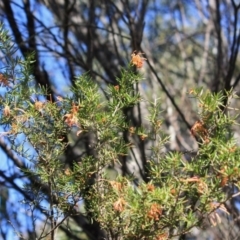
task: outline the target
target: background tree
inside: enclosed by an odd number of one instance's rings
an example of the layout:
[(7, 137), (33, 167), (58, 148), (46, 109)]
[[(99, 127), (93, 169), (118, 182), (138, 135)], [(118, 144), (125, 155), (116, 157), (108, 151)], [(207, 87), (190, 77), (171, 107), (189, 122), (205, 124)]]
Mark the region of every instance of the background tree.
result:
[[(238, 53), (240, 41), (239, 26), (239, 3), (235, 1), (178, 1), (121, 1), (117, 3), (113, 1), (11, 1), (3, 0), (1, 4), (1, 17), (11, 31), (15, 42), (24, 58), (31, 52), (35, 52), (33, 67), (32, 71), (34, 80), (43, 87), (47, 89), (45, 94), (49, 101), (56, 101), (59, 95), (64, 97), (70, 93), (69, 86), (75, 86), (75, 76), (87, 72), (98, 85), (103, 95), (107, 98), (106, 89), (108, 85), (119, 86), (116, 77), (121, 77), (121, 67), (126, 67), (130, 60), (131, 53), (135, 50), (145, 52), (146, 66), (143, 71), (145, 82), (133, 84), (132, 88), (150, 102), (161, 96), (161, 108), (165, 109), (163, 126), (170, 135), (170, 141), (165, 146), (165, 151), (196, 151), (197, 144), (190, 132), (191, 127), (198, 118), (198, 108), (188, 97), (186, 92), (197, 85), (216, 93), (222, 90), (228, 91), (232, 88), (238, 92), (238, 83), (240, 78)], [(138, 181), (148, 181), (148, 174), (147, 161), (150, 155), (149, 148), (149, 142), (135, 139), (136, 148), (127, 156), (123, 155), (118, 159), (122, 164), (116, 167), (123, 176), (130, 174), (134, 171)], [(74, 143), (66, 147), (63, 161), (66, 167), (72, 169), (74, 163), (84, 154), (91, 157), (95, 154), (89, 143), (94, 142), (94, 136), (90, 134), (85, 134), (76, 139), (74, 133), (71, 137)], [(138, 128), (142, 125), (147, 126), (148, 102), (139, 103), (134, 108), (129, 107), (123, 110), (127, 122), (131, 124), (133, 128)], [(6, 143), (2, 140), (1, 145), (9, 160), (13, 172), (2, 170), (1, 175), (5, 183), (9, 183), (18, 192), (24, 194), (12, 179), (21, 178), (21, 174), (15, 170), (16, 165), (22, 168), (24, 163), (15, 157), (7, 147)], [(81, 226), (84, 232), (97, 233), (89, 238), (95, 239), (101, 235), (98, 222), (91, 224), (85, 220), (85, 216), (81, 215), (72, 219), (77, 226)], [(228, 205), (228, 210), (236, 219), (234, 226), (238, 226), (238, 210), (235, 197)], [(3, 203), (10, 195), (5, 187), (2, 194)], [(125, 142), (129, 141), (128, 130), (122, 132)], [(232, 107), (238, 107), (238, 101), (232, 100)], [(222, 109), (226, 109), (227, 98), (223, 98), (224, 100)], [(6, 65), (6, 58), (2, 58), (2, 66)], [(11, 69), (7, 69), (7, 74), (11, 76)], [(187, 158), (191, 158), (190, 154), (185, 154)], [(234, 133), (238, 137), (238, 129)], [(234, 188), (227, 191), (235, 191)]]

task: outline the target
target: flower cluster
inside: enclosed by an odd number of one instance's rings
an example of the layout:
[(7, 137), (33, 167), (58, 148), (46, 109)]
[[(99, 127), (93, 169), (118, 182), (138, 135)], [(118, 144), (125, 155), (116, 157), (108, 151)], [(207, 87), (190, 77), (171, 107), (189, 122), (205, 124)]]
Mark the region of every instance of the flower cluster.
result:
[(79, 106), (78, 106), (74, 104), (73, 103), (70, 113), (64, 115), (65, 119), (65, 123), (70, 127), (75, 126), (79, 126), (79, 123), (77, 115), (79, 108)]
[(147, 59), (142, 57), (142, 55), (141, 57), (142, 53), (136, 53), (136, 51), (134, 51), (131, 56), (131, 63), (138, 68), (142, 68), (143, 64), (143, 62)]

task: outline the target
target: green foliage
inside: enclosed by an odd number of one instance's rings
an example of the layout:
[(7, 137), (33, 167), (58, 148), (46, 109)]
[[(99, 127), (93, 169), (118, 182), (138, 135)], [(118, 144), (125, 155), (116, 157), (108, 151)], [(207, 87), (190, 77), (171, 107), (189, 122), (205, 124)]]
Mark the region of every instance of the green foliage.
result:
[[(234, 196), (223, 193), (223, 187), (234, 185), (239, 188), (240, 169), (239, 156), (239, 148), (234, 140), (231, 128), (235, 123), (235, 116), (229, 114), (230, 109), (228, 100), (236, 96), (231, 92), (225, 94), (221, 93), (213, 94), (203, 89), (192, 90), (191, 94), (199, 103), (199, 122), (194, 125), (192, 131), (199, 141), (199, 148), (194, 156), (190, 160), (186, 160), (183, 152), (162, 152), (167, 139), (161, 131), (161, 122), (165, 112), (159, 113), (161, 102), (157, 101), (151, 104), (149, 120), (149, 128), (141, 126), (136, 129), (127, 121), (124, 111), (138, 104), (141, 100), (141, 96), (135, 91), (134, 85), (140, 83), (141, 77), (131, 66), (123, 70), (116, 86), (109, 86), (107, 90), (107, 101), (101, 101), (101, 95), (96, 84), (86, 74), (78, 77), (72, 90), (72, 95), (64, 98), (58, 97), (54, 100), (52, 96), (47, 96), (47, 90), (35, 85), (31, 75), (32, 55), (24, 61), (19, 59), (6, 67), (4, 76), (6, 92), (1, 101), (1, 124), (7, 128), (6, 135), (11, 144), (12, 148), (18, 156), (25, 159), (26, 164), (20, 168), (29, 177), (29, 183), (25, 186), (25, 191), (32, 191), (38, 205), (43, 204), (40, 195), (46, 197), (50, 204), (46, 211), (49, 219), (60, 218), (65, 220), (70, 216), (79, 214), (78, 204), (83, 198), (86, 203), (85, 212), (93, 219), (98, 222), (105, 231), (109, 239), (165, 239), (180, 235), (188, 231), (195, 226), (200, 227), (207, 216), (213, 224), (217, 223), (212, 214), (218, 214), (217, 209), (226, 213), (224, 203)], [(121, 156), (127, 156), (134, 146), (132, 142), (125, 139), (123, 135), (124, 131), (130, 137), (138, 137), (140, 141), (149, 141), (154, 142), (148, 162), (148, 182), (140, 181), (137, 185), (133, 176), (119, 176), (115, 179), (110, 180), (107, 176), (107, 167), (121, 165), (119, 160)], [(65, 165), (63, 159), (64, 153), (70, 143), (67, 137), (72, 131), (79, 137), (90, 134), (93, 140), (91, 145), (92, 155), (84, 155), (70, 166)], [(2, 43), (9, 41), (6, 34), (0, 33)], [(12, 46), (4, 45), (7, 52), (12, 56)], [(50, 230), (55, 231), (56, 227)], [(223, 105), (226, 100), (227, 104)]]

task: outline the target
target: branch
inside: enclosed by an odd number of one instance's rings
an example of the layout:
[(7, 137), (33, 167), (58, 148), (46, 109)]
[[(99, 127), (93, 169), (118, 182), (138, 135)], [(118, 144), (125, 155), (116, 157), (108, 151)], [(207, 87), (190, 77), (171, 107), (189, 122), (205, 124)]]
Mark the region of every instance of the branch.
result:
[(231, 55), (229, 61), (228, 70), (227, 74), (225, 78), (225, 88), (228, 92), (231, 88), (231, 84), (230, 86), (231, 81), (236, 65), (237, 56), (239, 51), (240, 39), (240, 32), (237, 37), (237, 33), (239, 32), (238, 25), (238, 17), (239, 13), (238, 13), (240, 6), (240, 4), (237, 8), (234, 3), (233, 5), (234, 9), (234, 27), (233, 40), (231, 48)]
[(169, 92), (163, 83), (161, 79), (158, 75), (151, 63), (148, 61), (147, 60), (148, 65), (155, 76), (160, 85), (167, 96), (170, 100), (173, 105), (179, 114), (183, 121), (186, 125), (189, 130), (191, 130), (191, 127), (193, 127), (189, 124), (184, 115), (176, 103), (174, 99)]

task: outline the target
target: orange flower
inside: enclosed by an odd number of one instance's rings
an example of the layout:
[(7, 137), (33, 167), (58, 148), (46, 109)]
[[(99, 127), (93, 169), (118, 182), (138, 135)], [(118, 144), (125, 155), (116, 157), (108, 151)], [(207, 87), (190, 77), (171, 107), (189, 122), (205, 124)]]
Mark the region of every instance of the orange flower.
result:
[(70, 113), (64, 115), (65, 119), (65, 123), (69, 126), (71, 127), (74, 126), (79, 126), (78, 117), (77, 118), (77, 113), (79, 109), (79, 106), (76, 106), (74, 103), (70, 112)]
[(234, 147), (229, 148), (229, 152), (232, 153), (236, 151), (237, 150), (237, 146), (232, 146)]
[(104, 116), (101, 120), (101, 121), (103, 124), (106, 123), (107, 120)]
[(68, 126), (70, 126), (70, 127), (75, 125), (76, 127), (78, 124), (78, 119), (74, 114), (70, 113), (71, 114), (65, 114), (64, 117), (66, 118), (65, 121)]
[(70, 169), (71, 168), (66, 168), (64, 172), (66, 174), (64, 175), (70, 176), (72, 173)]
[(143, 141), (149, 136), (147, 135), (142, 133), (140, 134), (139, 135), (140, 139)]
[(133, 136), (131, 135), (135, 133), (135, 128), (134, 127), (130, 127), (129, 130), (130, 136)]
[(3, 115), (6, 117), (10, 116), (11, 111), (9, 106), (7, 105), (6, 105), (3, 110)]
[(117, 91), (119, 91), (119, 85), (115, 85), (117, 86), (114, 86), (114, 89)]
[(147, 183), (147, 191), (151, 192), (155, 190), (155, 189), (154, 185), (149, 183), (148, 185)]
[(119, 192), (123, 189), (123, 184), (119, 182), (115, 181), (109, 181), (109, 182), (113, 189), (114, 189)]
[(124, 210), (126, 203), (126, 202), (123, 198), (119, 198), (113, 205), (114, 210), (118, 212), (122, 212)]
[(198, 183), (197, 185), (197, 189), (199, 194), (203, 194), (208, 191), (208, 187), (206, 183), (201, 179)]
[(141, 57), (142, 53), (136, 53), (136, 51), (135, 51), (131, 54), (132, 60), (131, 58), (131, 63), (137, 67), (138, 68), (142, 68), (143, 64), (143, 62), (147, 59), (142, 57), (142, 55)]
[(225, 177), (222, 177), (221, 181), (220, 186), (223, 187), (228, 183), (229, 179), (227, 176), (223, 176)]
[(12, 123), (10, 133), (13, 134), (17, 134), (19, 130), (19, 128), (17, 124), (16, 123)]
[(190, 89), (189, 92), (189, 94), (195, 94), (197, 92), (193, 89)]
[(156, 124), (157, 128), (160, 128), (162, 124), (162, 121), (158, 120), (157, 120), (155, 124)]
[(227, 166), (223, 166), (218, 172), (217, 177), (221, 179), (220, 186), (223, 187), (228, 183), (230, 175), (229, 177), (226, 172), (227, 170)]
[(163, 233), (159, 235), (158, 235), (155, 240), (167, 240), (168, 238), (168, 234), (167, 233)]
[(170, 192), (172, 195), (176, 195), (177, 192), (175, 188), (172, 188), (170, 191)]
[(199, 137), (203, 139), (205, 143), (208, 143), (209, 141), (209, 135), (208, 131), (204, 126), (203, 122), (199, 120), (195, 122), (191, 129), (191, 132), (194, 137)]
[(196, 187), (199, 194), (202, 194), (206, 192), (207, 190), (208, 192), (208, 187), (206, 183), (203, 180), (196, 176), (193, 177), (185, 179), (181, 179), (181, 182), (192, 183), (196, 183)]
[(200, 180), (200, 178), (196, 176), (193, 177), (185, 179), (181, 179), (181, 182), (191, 183), (192, 182), (199, 182)]
[(9, 85), (7, 77), (2, 74), (0, 74), (0, 84), (4, 84), (2, 85), (7, 86)]
[(41, 111), (43, 108), (44, 103), (40, 101), (35, 101), (34, 105), (36, 110)]
[(156, 203), (153, 203), (150, 208), (150, 209), (147, 214), (148, 218), (156, 220), (159, 220), (159, 218), (162, 214), (162, 209), (160, 205)]

